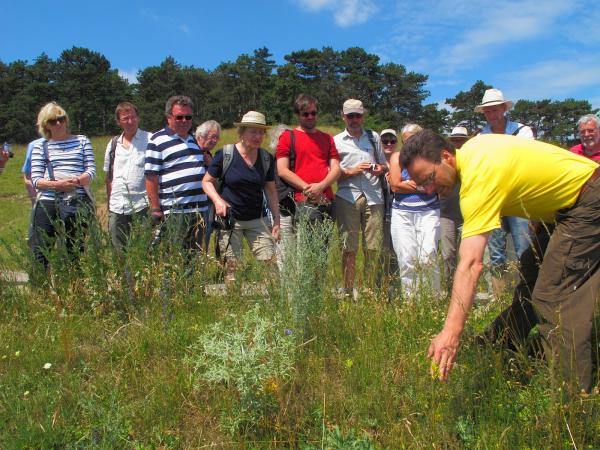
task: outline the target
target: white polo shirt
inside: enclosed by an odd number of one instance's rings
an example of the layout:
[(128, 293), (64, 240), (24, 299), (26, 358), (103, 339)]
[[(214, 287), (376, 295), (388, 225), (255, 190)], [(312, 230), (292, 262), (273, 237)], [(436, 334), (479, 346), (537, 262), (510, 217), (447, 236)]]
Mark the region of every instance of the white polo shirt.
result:
[[(109, 202), (109, 212), (121, 214), (132, 214), (148, 207), (148, 202), (145, 185), (145, 153), (151, 133), (138, 129), (128, 148), (124, 146), (122, 133), (118, 138), (115, 152), (111, 196)], [(109, 172), (109, 157), (111, 146), (110, 140), (106, 149), (104, 164), (104, 171)]]

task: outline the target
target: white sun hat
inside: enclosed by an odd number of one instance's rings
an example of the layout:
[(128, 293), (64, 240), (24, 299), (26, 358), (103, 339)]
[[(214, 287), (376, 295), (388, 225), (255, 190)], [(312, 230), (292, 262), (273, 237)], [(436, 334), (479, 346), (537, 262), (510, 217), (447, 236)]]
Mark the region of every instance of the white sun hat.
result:
[(502, 91), (493, 88), (485, 91), (481, 104), (477, 105), (474, 109), (475, 113), (476, 112), (482, 113), (484, 108), (488, 106), (492, 106), (502, 104), (506, 104), (508, 110), (513, 106), (513, 102), (509, 100), (505, 100)]
[(469, 138), (467, 128), (462, 126), (458, 126), (453, 128), (451, 134), (450, 132), (449, 138)]

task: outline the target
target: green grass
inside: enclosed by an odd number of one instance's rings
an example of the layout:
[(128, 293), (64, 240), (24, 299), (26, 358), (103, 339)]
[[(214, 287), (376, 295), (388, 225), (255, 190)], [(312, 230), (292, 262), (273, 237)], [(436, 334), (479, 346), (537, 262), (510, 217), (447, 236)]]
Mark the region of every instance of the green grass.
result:
[[(245, 259), (239, 279), (262, 280), (267, 294), (243, 295), (238, 284), (224, 298), (204, 294), (205, 285), (217, 282), (223, 277), (212, 259), (202, 260), (202, 269), (187, 278), (181, 276), (181, 256), (166, 246), (148, 252), (149, 232), (142, 229), (126, 260), (119, 259), (108, 246), (105, 232), (97, 229), (76, 269), (56, 267), (52, 287), (40, 289), (2, 283), (0, 290), (0, 448), (464, 448), (600, 448), (600, 403), (598, 396), (566, 401), (552, 387), (552, 378), (545, 364), (517, 354), (511, 361), (496, 352), (475, 347), (472, 339), (510, 299), (476, 307), (466, 328), (458, 366), (447, 384), (430, 379), (426, 351), (431, 337), (441, 329), (447, 304), (425, 291), (415, 303), (388, 302), (385, 293), (367, 288), (357, 303), (336, 300), (332, 292), (340, 283), (339, 250), (333, 241), (326, 264), (298, 250), (290, 254), (304, 265), (281, 278), (299, 286), (291, 295), (281, 291), (275, 269)], [(29, 207), (16, 170), (20, 148), (1, 179), (2, 209), (11, 208), (0, 230), (2, 241), (0, 268), (26, 268), (25, 237)], [(209, 382), (196, 362), (209, 361), (216, 374), (245, 368), (243, 361), (268, 365), (260, 368), (267, 378), (253, 385), (257, 396), (242, 397), (239, 382)], [(228, 351), (248, 358), (207, 359), (198, 348), (216, 324), (223, 332), (221, 339), (243, 344)], [(295, 344), (276, 347), (293, 359), (293, 370), (286, 376), (272, 370), (260, 348), (267, 348), (284, 334)], [(238, 333), (251, 311), (272, 325), (264, 338), (247, 338)], [(236, 428), (231, 426), (245, 400), (256, 409)], [(93, 139), (99, 162), (108, 138)], [(133, 286), (123, 276), (125, 266), (133, 273)], [(101, 183), (95, 181), (98, 201), (103, 201)], [(235, 140), (226, 133), (223, 142)]]

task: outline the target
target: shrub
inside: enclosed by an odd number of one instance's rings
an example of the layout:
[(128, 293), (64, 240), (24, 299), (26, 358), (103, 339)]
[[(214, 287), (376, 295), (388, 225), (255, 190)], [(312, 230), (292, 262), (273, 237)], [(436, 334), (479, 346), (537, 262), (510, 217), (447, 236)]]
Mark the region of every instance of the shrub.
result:
[(201, 389), (204, 383), (215, 386), (223, 385), (234, 394), (233, 407), (223, 415), (223, 424), (233, 433), (243, 430), (247, 432), (257, 430), (278, 408), (277, 398), (282, 384), (291, 377), (295, 360), (295, 344), (293, 335), (286, 333), (279, 317), (269, 318), (261, 317), (259, 307), (257, 306), (239, 318), (231, 314), (227, 320), (213, 324), (209, 329), (200, 335), (196, 343), (190, 347), (190, 354), (186, 359), (193, 368), (195, 376), (195, 389)]

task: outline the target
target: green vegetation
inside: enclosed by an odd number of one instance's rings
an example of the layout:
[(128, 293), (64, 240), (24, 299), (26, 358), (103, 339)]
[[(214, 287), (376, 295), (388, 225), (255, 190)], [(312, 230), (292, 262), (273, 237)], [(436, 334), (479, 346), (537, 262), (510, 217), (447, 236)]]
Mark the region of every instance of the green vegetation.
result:
[[(367, 125), (375, 129), (400, 128), (410, 121), (438, 131), (449, 131), (454, 125), (465, 124), (474, 135), (483, 122), (483, 115), (474, 113), (473, 107), (479, 103), (487, 86), (483, 81), (478, 81), (469, 89), (445, 100), (454, 110), (439, 108), (436, 103), (426, 103), (429, 93), (426, 88), (429, 75), (408, 71), (402, 63), (392, 62), (382, 63), (377, 55), (368, 53), (358, 46), (338, 51), (328, 47), (299, 50), (283, 56), (284, 62), (278, 66), (269, 50), (264, 47), (238, 56), (235, 61), (224, 61), (211, 71), (199, 67), (183, 66), (170, 56), (158, 65), (141, 69), (137, 75), (137, 83), (131, 84), (121, 78), (104, 55), (86, 48), (74, 47), (63, 51), (56, 61), (43, 54), (32, 62), (16, 61), (6, 64), (0, 61), (0, 142), (6, 141), (23, 143), (35, 138), (34, 124), (40, 107), (50, 100), (57, 100), (70, 115), (72, 130), (90, 136), (110, 134), (117, 130), (113, 117), (114, 107), (121, 101), (131, 100), (139, 107), (142, 128), (155, 131), (162, 126), (165, 101), (170, 95), (187, 94), (194, 102), (194, 118), (196, 125), (207, 119), (215, 119), (228, 128), (250, 109), (265, 112), (269, 123), (290, 122), (293, 118), (293, 100), (299, 92), (309, 93), (320, 100), (320, 124), (341, 126), (340, 112), (343, 101), (351, 97), (361, 99), (369, 112), (366, 118)], [(587, 100), (566, 99), (562, 101), (515, 99), (516, 103), (510, 116), (537, 129), (539, 138), (566, 146), (577, 138), (576, 122), (580, 115), (597, 112)]]
[[(193, 276), (183, 277), (182, 257), (165, 244), (149, 252), (150, 230), (141, 226), (124, 259), (113, 253), (104, 230), (93, 226), (87, 248), (77, 267), (55, 267), (49, 287), (34, 288), (2, 281), (0, 309), (0, 448), (302, 448), (306, 449), (435, 448), (568, 448), (589, 449), (600, 447), (600, 401), (597, 396), (566, 401), (552, 387), (552, 376), (545, 364), (521, 354), (503, 355), (474, 345), (473, 338), (510, 299), (476, 307), (466, 329), (458, 366), (447, 384), (432, 380), (425, 349), (444, 321), (446, 302), (425, 291), (413, 303), (388, 302), (387, 293), (365, 285), (358, 302), (337, 299), (335, 291), (341, 280), (339, 252), (333, 235), (327, 261), (318, 256), (319, 241), (300, 238), (301, 249), (289, 251), (281, 279), (271, 267), (244, 260), (237, 283), (225, 296), (206, 294), (206, 286), (222, 281), (222, 272), (213, 258), (201, 258)], [(2, 207), (0, 270), (28, 267), (25, 239), (29, 208), (18, 173), (22, 151), (21, 147), (0, 180)], [(108, 138), (93, 139), (99, 169)], [(101, 169), (95, 187), (98, 202), (104, 204)], [(222, 142), (233, 142), (235, 135), (228, 130)], [(245, 289), (244, 283), (258, 283), (260, 289)]]

